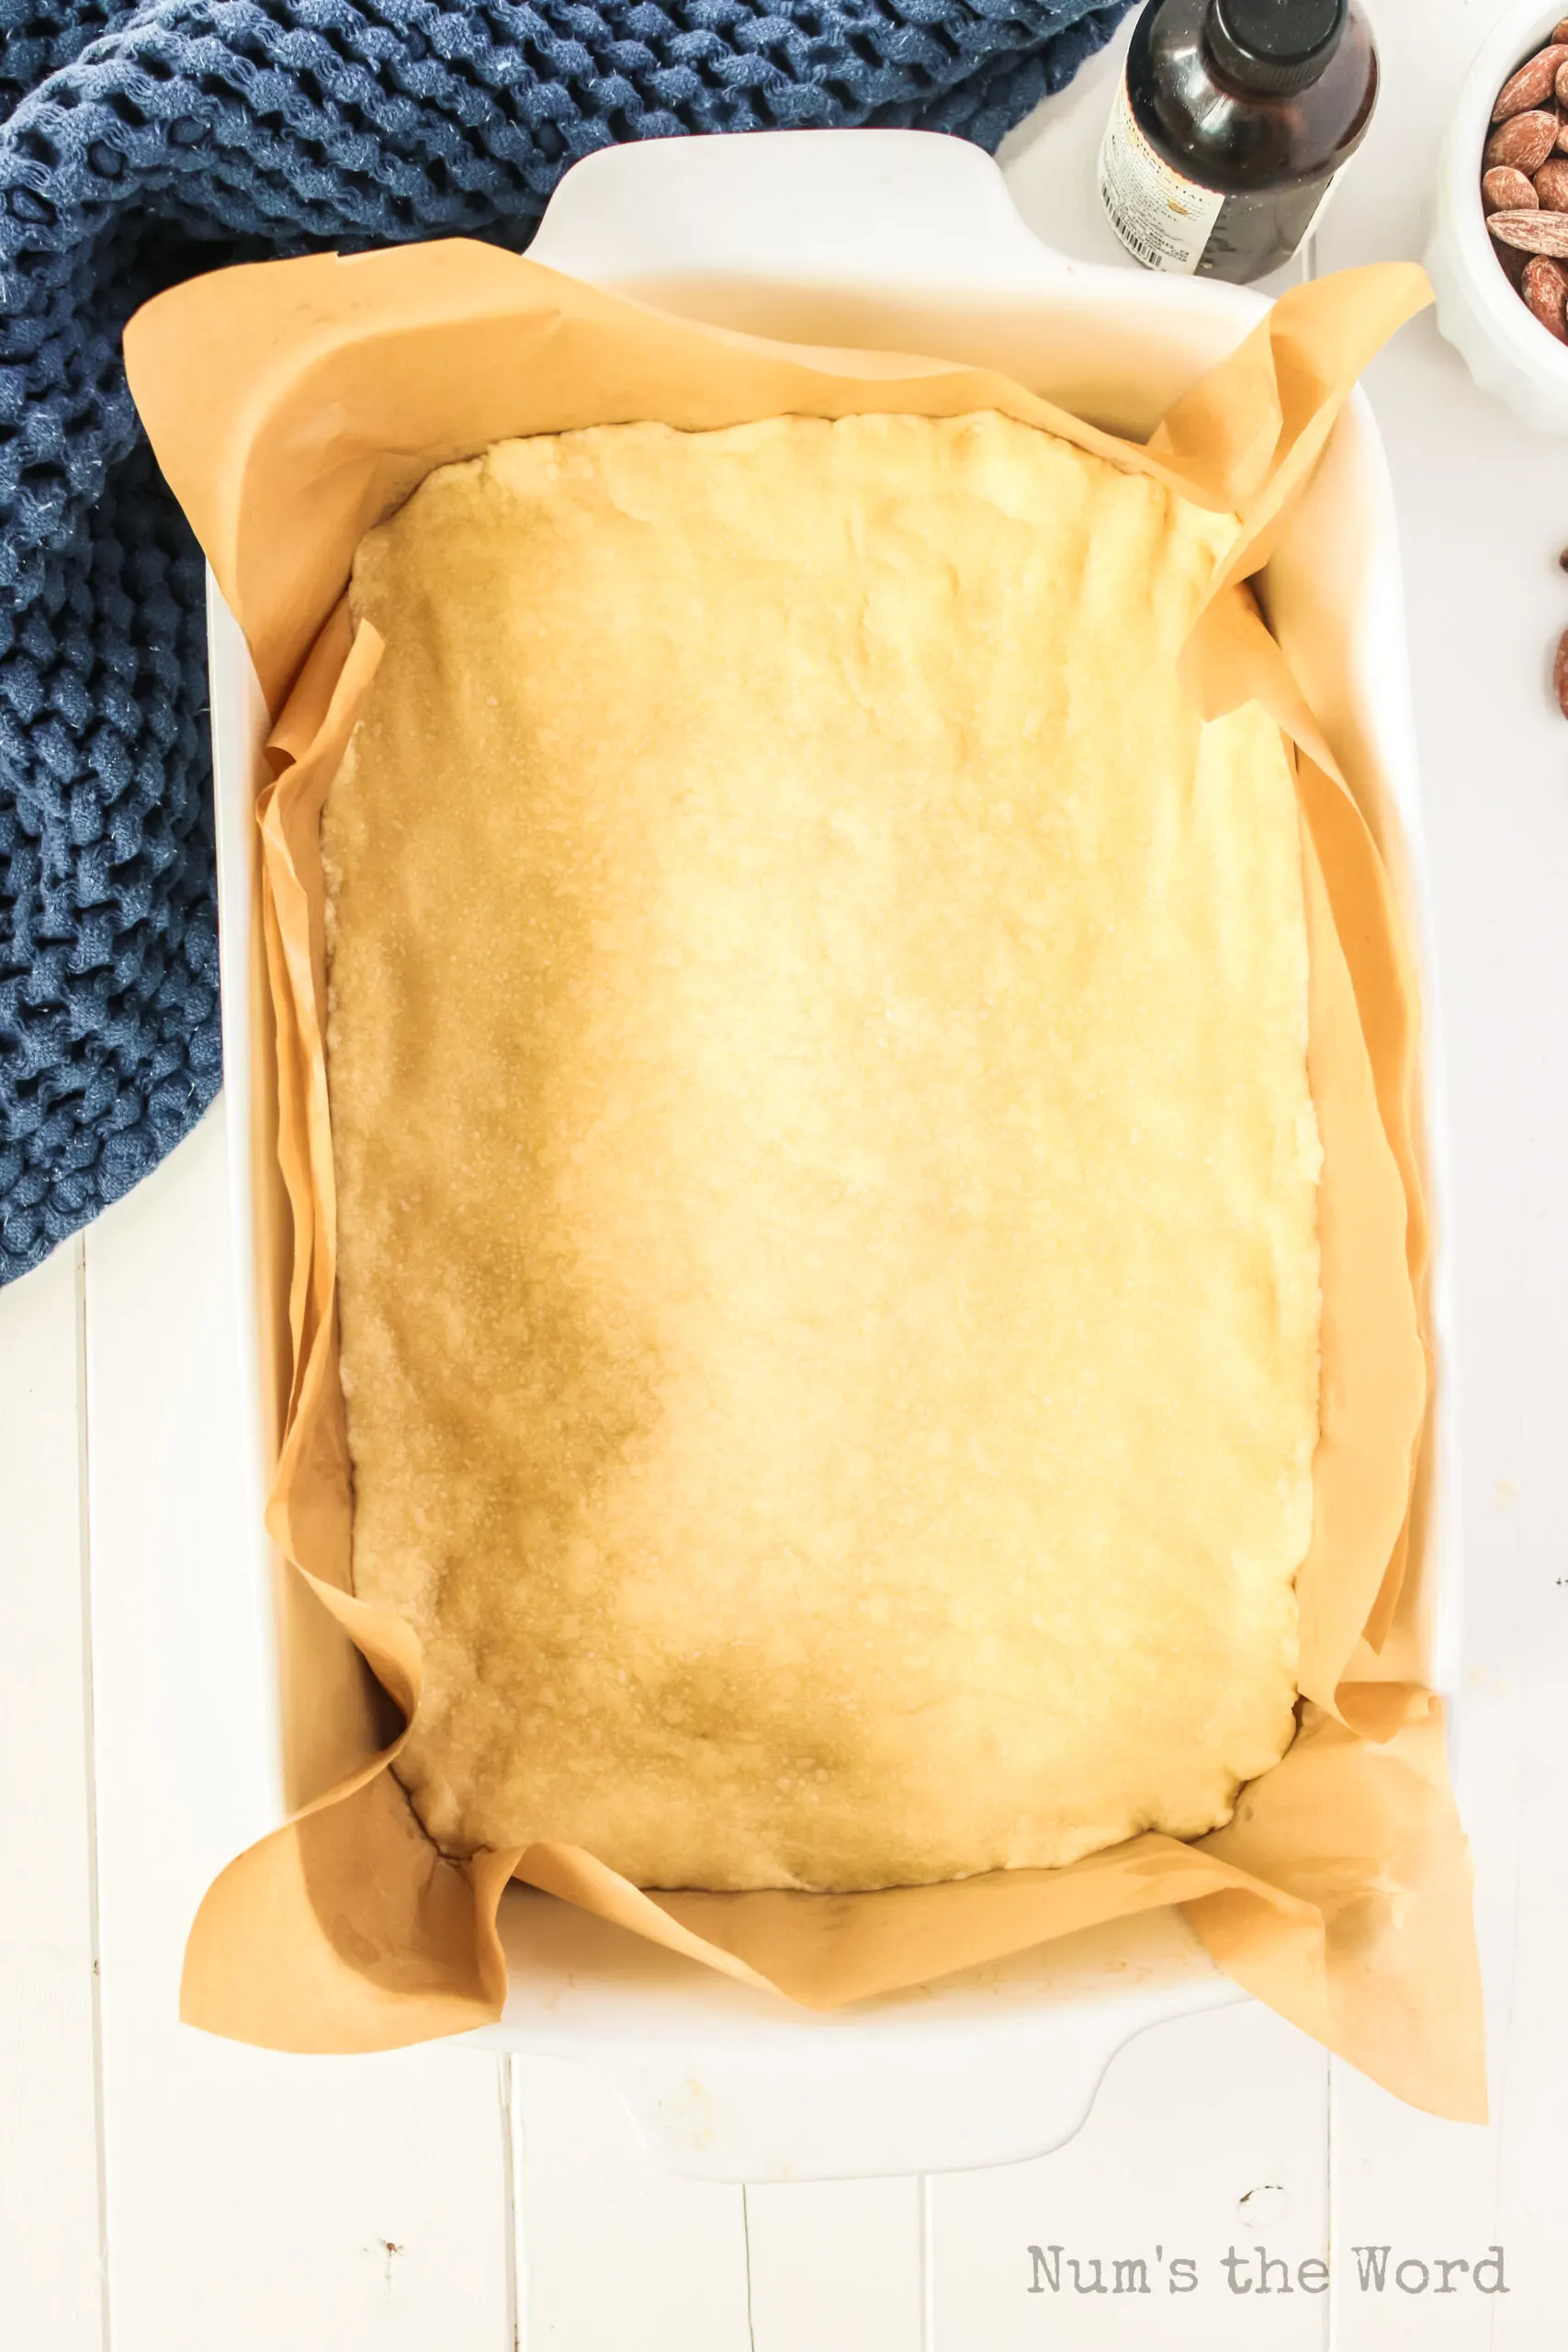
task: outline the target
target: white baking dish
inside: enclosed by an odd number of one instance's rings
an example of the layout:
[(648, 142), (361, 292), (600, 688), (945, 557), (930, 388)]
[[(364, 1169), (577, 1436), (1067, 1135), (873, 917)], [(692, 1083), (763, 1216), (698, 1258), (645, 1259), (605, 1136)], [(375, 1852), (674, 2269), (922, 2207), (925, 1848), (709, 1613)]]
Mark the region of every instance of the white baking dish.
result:
[[(513, 1888), (502, 1909), (512, 1988), (502, 2020), (476, 2040), (594, 2063), (611, 2074), (651, 2146), (679, 2172), (756, 2180), (942, 2170), (1021, 2158), (1056, 2146), (1080, 2125), (1109, 2059), (1131, 2035), (1159, 2020), (1238, 1998), (1174, 1912), (1086, 1933), (924, 1988), (822, 2017), (753, 1992), (538, 1894)], [(1256, 322), (1262, 299), (1229, 286), (1074, 264), (1042, 245), (1021, 223), (993, 163), (961, 141), (911, 132), (813, 132), (667, 141), (606, 151), (576, 166), (556, 193), (532, 253), (550, 266), (725, 325), (818, 343), (902, 348), (1000, 367), (1077, 413), (1137, 435)], [(1425, 972), (1427, 1170), (1440, 1208), (1441, 1079), (1393, 517), (1385, 466), (1368, 406), (1355, 399), (1262, 582), (1271, 620), (1384, 844)], [(243, 643), (215, 587), (209, 589), (225, 1048), (246, 1392), (255, 1431), (254, 1526), (276, 1442), (283, 1214), (272, 1158), (270, 1045), (257, 933), (255, 796), (266, 718)], [(301, 1600), (260, 1536), (248, 1566), (265, 1629), (254, 1668), (267, 1682), (276, 1814), (321, 1790), (337, 1769), (330, 1729), (345, 1666), (319, 1611)], [(1453, 1406), (1441, 1219), (1433, 1321), (1441, 1371), (1418, 1536), (1435, 1607), (1419, 1634), (1427, 1678), (1452, 1701), (1458, 1645), (1457, 1518), (1446, 1491)]]

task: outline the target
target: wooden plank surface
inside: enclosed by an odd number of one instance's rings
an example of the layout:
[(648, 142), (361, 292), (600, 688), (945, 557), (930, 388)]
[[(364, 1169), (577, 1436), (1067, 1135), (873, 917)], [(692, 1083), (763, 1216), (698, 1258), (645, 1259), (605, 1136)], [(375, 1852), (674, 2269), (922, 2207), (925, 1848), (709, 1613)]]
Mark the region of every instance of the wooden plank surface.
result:
[[(268, 1815), (255, 1697), (214, 1669), (237, 1622), (239, 1442), (223, 1372), (232, 1344), (220, 1114), (86, 1238), (0, 1299), (1, 1627), (9, 1677), (0, 1737), (6, 1787), (28, 1792), (0, 1827), (0, 2343), (119, 2352), (557, 2346), (568, 2352), (832, 2352), (839, 2342), (907, 2352), (1006, 2352), (1015, 2345), (1292, 2347), (1332, 2338), (1342, 2352), (1406, 2346), (1550, 2352), (1562, 2335), (1557, 2276), (1568, 2065), (1561, 1978), (1568, 1911), (1561, 1838), (1568, 1790), (1558, 1725), (1568, 1660), (1568, 1522), (1558, 1466), (1568, 1414), (1568, 737), (1546, 691), (1550, 644), (1568, 616), (1568, 445), (1527, 435), (1477, 391), (1427, 321), (1410, 328), (1371, 377), (1402, 516), (1450, 1061), (1469, 1599), (1461, 1795), (1477, 1843), (1479, 1915), (1493, 2031), (1495, 2123), (1482, 2132), (1425, 2120), (1336, 2068), (1270, 2018), (1247, 2007), (1158, 2030), (1117, 2058), (1085, 2132), (1039, 2164), (931, 2181), (739, 2191), (670, 2179), (649, 2161), (613, 2093), (565, 2065), (445, 2049), (368, 2062), (288, 2061), (209, 2041), (174, 2022), (179, 1943), (207, 1877)], [(1417, 251), (1438, 140), (1469, 54), (1501, 11), (1496, 0), (1386, 0), (1377, 13), (1386, 78), (1377, 127), (1318, 243), (1319, 267)], [(1112, 52), (1010, 148), (1010, 174), (1025, 216), (1069, 252), (1111, 258), (1088, 176), (1117, 67)], [(1504, 2257), (1506, 2295), (1359, 2287), (1355, 2247), (1388, 2244), (1392, 2261)], [(1150, 2296), (1036, 2291), (1031, 2247), (1152, 2263)], [(1329, 2245), (1334, 2290), (1244, 2299), (1221, 2281), (1229, 2247), (1303, 2262)], [(99, 2202), (95, 1939), (100, 1954), (104, 2207)], [(1154, 2291), (1179, 2254), (1201, 2264), (1191, 2296)]]
[(0, 1320), (0, 1656), (6, 1673), (0, 1723), (0, 2344), (64, 2352), (97, 2352), (104, 2341), (96, 2068), (96, 1992), (90, 1698), (85, 1625), (85, 1577), (78, 1389), (82, 1251), (68, 1246), (5, 1294)]
[(504, 2075), (491, 2054), (440, 2047), (355, 2061), (287, 2057), (219, 2041), (176, 2022), (178, 1969), (186, 1928), (205, 1884), (241, 1843), (269, 1824), (264, 1736), (255, 1678), (224, 1661), (254, 1616), (242, 1591), (241, 1438), (232, 1409), (233, 1305), (220, 1106), (155, 1176), (92, 1227), (87, 1243), (86, 1330), (109, 2291), (114, 2352), (313, 2352), (316, 2346), (510, 2352), (513, 2339)]
[(1018, 2352), (1056, 2343), (1078, 2352), (1314, 2352), (1327, 2341), (1326, 2273), (1302, 2267), (1323, 2261), (1327, 2249), (1326, 2059), (1322, 2052), (1268, 2011), (1248, 2003), (1152, 2029), (1114, 2058), (1083, 2131), (1055, 2154), (1024, 2165), (937, 2177), (931, 2184), (933, 2344), (942, 2352)]
[(521, 2341), (528, 2352), (749, 2352), (753, 2340), (742, 2188), (676, 2178), (649, 2156), (619, 2097), (604, 2075), (564, 2060), (528, 2057), (513, 2060), (519, 2121), (516, 2156)]
[(922, 2352), (924, 2324), (923, 2183), (911, 2177), (859, 2181), (753, 2186), (747, 2188), (745, 2218), (754, 2352)]

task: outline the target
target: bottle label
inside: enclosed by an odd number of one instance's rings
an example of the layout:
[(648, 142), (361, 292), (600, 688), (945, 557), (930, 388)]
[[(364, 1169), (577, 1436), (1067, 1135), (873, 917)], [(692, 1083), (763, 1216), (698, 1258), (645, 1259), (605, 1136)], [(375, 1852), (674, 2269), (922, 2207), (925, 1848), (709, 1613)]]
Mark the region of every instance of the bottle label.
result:
[(1099, 169), (1100, 192), (1108, 218), (1123, 244), (1145, 267), (1177, 274), (1195, 274), (1224, 200), (1224, 194), (1184, 177), (1156, 153), (1134, 119), (1123, 77), (1101, 144)]

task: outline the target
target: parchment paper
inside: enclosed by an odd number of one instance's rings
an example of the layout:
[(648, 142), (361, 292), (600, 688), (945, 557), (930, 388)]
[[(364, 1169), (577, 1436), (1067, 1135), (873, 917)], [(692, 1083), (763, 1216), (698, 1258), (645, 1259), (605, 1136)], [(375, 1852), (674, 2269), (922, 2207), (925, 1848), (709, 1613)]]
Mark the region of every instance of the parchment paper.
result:
[(650, 418), (696, 430), (780, 413), (1005, 412), (1242, 518), (1242, 536), (1184, 650), (1185, 684), (1207, 716), (1258, 698), (1296, 745), (1311, 961), (1309, 1071), (1322, 1135), (1322, 1415), (1311, 1548), (1301, 1570), (1301, 1730), (1282, 1763), (1244, 1789), (1231, 1825), (1190, 1845), (1149, 1834), (1072, 1865), (862, 1895), (642, 1894), (581, 1849), (549, 1844), (451, 1863), (423, 1836), (391, 1770), (398, 1740), (221, 1872), (203, 1902), (187, 1945), (182, 2014), (209, 2030), (276, 2048), (379, 2049), (460, 2030), (497, 2016), (506, 1990), (495, 1909), (513, 1875), (732, 1976), (822, 2008), (910, 1984), (1105, 1920), (1175, 1902), (1233, 1978), (1402, 2097), (1449, 2117), (1481, 2119), (1485, 2098), (1467, 1850), (1445, 1773), (1437, 1699), (1377, 1658), (1405, 1576), (1407, 1519), (1428, 1385), (1420, 1307), (1427, 1241), (1411, 1110), (1418, 1007), (1396, 910), (1374, 842), (1245, 582), (1262, 564), (1361, 367), (1429, 291), (1414, 266), (1370, 268), (1292, 290), (1140, 448), (1067, 415), (1001, 375), (916, 357), (784, 346), (680, 321), (481, 245), (455, 242), (226, 270), (176, 287), (139, 311), (125, 335), (131, 385), (158, 454), (246, 635), (276, 721), (273, 781), (261, 795), (264, 920), (279, 1069), (279, 1163), (294, 1221), (288, 1410), (268, 1523), (281, 1549), (351, 1636), (406, 1722), (419, 1706), (421, 1658), (410, 1626), (351, 1595), (351, 1492), (334, 1336), (335, 1203), (321, 1028), (324, 978), (318, 819), (382, 646), (369, 628), (353, 636), (344, 595), (355, 545), (434, 468), (512, 435)]

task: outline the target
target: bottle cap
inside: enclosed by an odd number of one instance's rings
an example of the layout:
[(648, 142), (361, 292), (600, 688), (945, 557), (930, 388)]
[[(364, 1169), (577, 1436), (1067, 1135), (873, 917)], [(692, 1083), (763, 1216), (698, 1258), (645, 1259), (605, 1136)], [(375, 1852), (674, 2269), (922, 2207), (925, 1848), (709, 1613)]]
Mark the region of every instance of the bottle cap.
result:
[(1210, 0), (1203, 30), (1216, 63), (1226, 79), (1259, 95), (1285, 95), (1306, 87), (1321, 75), (1338, 46), (1348, 15), (1348, 0)]

